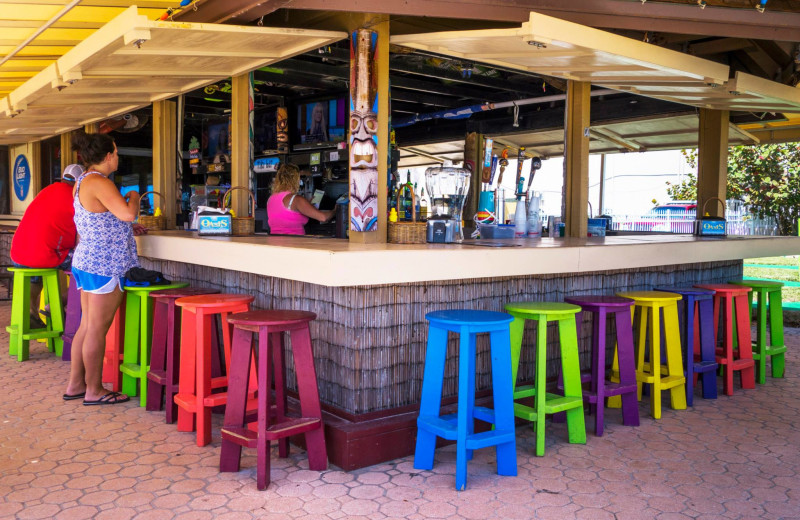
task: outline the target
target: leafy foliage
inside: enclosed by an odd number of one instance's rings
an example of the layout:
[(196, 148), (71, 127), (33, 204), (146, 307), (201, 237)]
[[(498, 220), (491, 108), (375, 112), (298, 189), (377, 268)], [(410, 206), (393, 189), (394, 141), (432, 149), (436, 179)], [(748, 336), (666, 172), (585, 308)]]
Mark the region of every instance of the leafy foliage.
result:
[[(800, 143), (784, 143), (753, 146), (739, 146), (729, 148), (727, 174), (728, 180), (726, 198), (743, 200), (759, 218), (772, 217), (776, 220), (780, 235), (792, 235), (797, 233), (797, 220), (800, 215)], [(668, 183), (667, 193), (675, 200), (696, 200), (697, 188), (697, 177), (690, 173), (687, 179), (678, 184)], [(697, 150), (681, 150), (687, 162), (694, 169), (697, 165)]]

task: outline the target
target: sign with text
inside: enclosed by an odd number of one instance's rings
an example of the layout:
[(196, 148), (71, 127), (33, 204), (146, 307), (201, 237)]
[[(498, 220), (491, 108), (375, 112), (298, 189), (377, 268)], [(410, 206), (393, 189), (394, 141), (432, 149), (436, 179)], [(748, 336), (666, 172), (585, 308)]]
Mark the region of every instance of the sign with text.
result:
[(231, 235), (231, 219), (230, 215), (212, 214), (201, 214), (198, 218), (198, 233), (201, 235)]
[(25, 155), (21, 154), (16, 157), (12, 171), (14, 191), (19, 201), (24, 201), (27, 197), (31, 182), (31, 171), (29, 163)]

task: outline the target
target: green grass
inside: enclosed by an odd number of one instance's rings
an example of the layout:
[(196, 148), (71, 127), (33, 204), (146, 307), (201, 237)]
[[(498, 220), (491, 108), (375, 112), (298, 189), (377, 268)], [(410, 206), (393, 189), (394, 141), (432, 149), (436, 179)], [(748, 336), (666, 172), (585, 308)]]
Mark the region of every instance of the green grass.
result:
[[(800, 282), (800, 271), (796, 269), (748, 267), (748, 265), (783, 266), (798, 266), (800, 259), (796, 256), (786, 256), (784, 257), (772, 257), (749, 259), (744, 260), (743, 274), (745, 278), (755, 278), (781, 281)], [(800, 287), (784, 287), (782, 291), (782, 298), (784, 302), (800, 302)]]

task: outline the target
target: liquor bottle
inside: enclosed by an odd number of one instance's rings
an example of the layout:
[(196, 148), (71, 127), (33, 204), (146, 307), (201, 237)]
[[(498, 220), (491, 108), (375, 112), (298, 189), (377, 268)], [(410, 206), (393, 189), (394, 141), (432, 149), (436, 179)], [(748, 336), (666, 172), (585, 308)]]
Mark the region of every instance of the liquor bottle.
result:
[(413, 186), (410, 179), (410, 170), (407, 170), (407, 180), (405, 184), (401, 185), (403, 200), (403, 207), (402, 220), (409, 221), (412, 219), (412, 199), (410, 190)]
[(415, 181), (414, 185), (415, 211), (417, 216), (417, 220), (422, 220), (421, 213), (421, 195), (419, 191), (417, 191), (417, 184)]
[(418, 220), (423, 220), (423, 221), (427, 220), (428, 216), (428, 210), (429, 206), (428, 197), (425, 192), (424, 186), (421, 190), (421, 194), (419, 198), (419, 207), (420, 209), (418, 215)]

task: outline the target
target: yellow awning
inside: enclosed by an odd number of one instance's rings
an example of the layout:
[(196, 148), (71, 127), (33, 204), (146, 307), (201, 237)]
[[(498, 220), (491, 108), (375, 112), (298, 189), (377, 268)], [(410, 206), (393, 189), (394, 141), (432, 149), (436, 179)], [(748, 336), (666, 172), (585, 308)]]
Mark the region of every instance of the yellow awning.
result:
[(391, 43), (426, 51), (533, 73), (586, 82), (608, 88), (703, 108), (746, 111), (800, 111), (800, 90), (740, 72), (729, 81), (729, 66), (574, 23), (532, 12), (529, 20), (518, 29), (503, 29), (445, 32), (392, 36)]
[(100, 120), (128, 112), (156, 101), (176, 96), (227, 77), (239, 75), (348, 37), (347, 33), (341, 32), (154, 21), (143, 15), (134, 7), (130, 7), (0, 101), (0, 145), (41, 139)]

